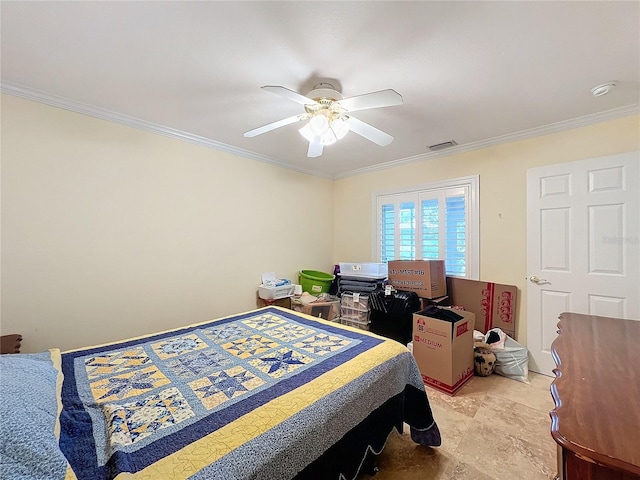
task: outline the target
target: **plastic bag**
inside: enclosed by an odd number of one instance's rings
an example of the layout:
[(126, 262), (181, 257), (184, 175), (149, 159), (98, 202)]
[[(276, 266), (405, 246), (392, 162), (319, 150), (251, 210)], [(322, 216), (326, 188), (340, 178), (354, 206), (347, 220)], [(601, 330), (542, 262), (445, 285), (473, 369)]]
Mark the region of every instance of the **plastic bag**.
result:
[[(527, 348), (505, 334), (499, 329), (491, 329), (498, 330), (500, 335), (504, 335), (504, 343), (501, 341), (495, 344), (490, 344), (491, 349), (494, 353), (496, 357), (495, 367), (494, 372), (500, 375), (525, 383), (529, 384), (528, 373), (528, 352)], [(486, 333), (488, 338), (489, 332)]]
[(503, 348), (492, 349), (496, 356), (495, 373), (499, 374), (506, 377), (529, 384), (528, 373), (528, 352), (526, 348), (511, 338), (507, 337)]
[(477, 330), (474, 330), (473, 333), (473, 338), (474, 342), (485, 342), (485, 334)]

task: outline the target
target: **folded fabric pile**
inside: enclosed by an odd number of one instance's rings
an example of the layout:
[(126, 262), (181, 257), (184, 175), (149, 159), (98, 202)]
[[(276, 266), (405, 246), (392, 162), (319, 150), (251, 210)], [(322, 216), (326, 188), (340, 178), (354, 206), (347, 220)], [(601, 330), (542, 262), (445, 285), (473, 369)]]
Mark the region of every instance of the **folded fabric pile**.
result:
[(338, 294), (347, 293), (356, 293), (371, 294), (377, 291), (384, 291), (384, 280), (374, 279), (359, 279), (347, 277), (340, 277), (338, 281)]

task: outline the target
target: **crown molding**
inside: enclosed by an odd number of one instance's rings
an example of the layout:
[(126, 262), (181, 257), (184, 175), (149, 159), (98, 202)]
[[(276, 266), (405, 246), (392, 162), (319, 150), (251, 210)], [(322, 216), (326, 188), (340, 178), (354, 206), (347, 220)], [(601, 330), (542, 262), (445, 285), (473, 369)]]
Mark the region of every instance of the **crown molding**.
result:
[(0, 85), (0, 91), (14, 96), (19, 97), (104, 120), (131, 127), (137, 128), (221, 151), (242, 157), (262, 162), (301, 173), (324, 178), (333, 179), (332, 176), (317, 171), (300, 168), (286, 164), (275, 159), (200, 136), (169, 127), (90, 105), (63, 97), (53, 95), (33, 89), (23, 87), (4, 81)]
[(581, 127), (634, 114), (640, 113), (640, 104), (634, 104), (572, 119), (465, 144), (459, 145), (436, 152), (430, 152), (400, 159), (369, 167), (365, 167), (334, 175), (293, 166), (263, 155), (216, 141), (211, 139), (140, 119), (40, 91), (16, 85), (9, 82), (1, 81), (0, 86), (1, 92), (78, 113), (174, 138), (246, 158), (262, 162), (301, 173), (334, 180), (384, 170), (402, 165), (448, 156), (535, 137)]
[(400, 159), (369, 167), (357, 169), (334, 176), (334, 180), (387, 169), (403, 165), (452, 155), (531, 138), (581, 127), (640, 113), (640, 104), (632, 104), (617, 108), (568, 120), (503, 135), (475, 142), (459, 145), (436, 152), (430, 152)]

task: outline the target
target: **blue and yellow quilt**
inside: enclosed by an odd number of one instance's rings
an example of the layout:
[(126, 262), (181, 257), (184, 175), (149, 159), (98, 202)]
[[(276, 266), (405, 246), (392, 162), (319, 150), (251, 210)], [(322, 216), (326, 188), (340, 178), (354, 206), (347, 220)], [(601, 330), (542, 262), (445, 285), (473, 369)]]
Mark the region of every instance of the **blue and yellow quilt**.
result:
[[(400, 344), (374, 335), (279, 308), (271, 307), (128, 341), (62, 353), (63, 374), (60, 446), (73, 471), (66, 477), (87, 480), (113, 479), (119, 476), (154, 479), (284, 479), (293, 477), (388, 399), (403, 392), (407, 385), (424, 390), (418, 369), (410, 353)], [(428, 427), (433, 421), (425, 394), (423, 404), (411, 406), (419, 427)]]

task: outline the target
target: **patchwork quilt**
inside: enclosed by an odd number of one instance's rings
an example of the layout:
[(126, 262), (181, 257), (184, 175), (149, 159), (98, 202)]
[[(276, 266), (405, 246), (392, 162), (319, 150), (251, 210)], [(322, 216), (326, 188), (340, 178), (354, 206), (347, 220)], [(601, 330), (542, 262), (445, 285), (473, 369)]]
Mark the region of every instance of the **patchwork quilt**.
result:
[[(400, 344), (371, 334), (275, 307), (266, 308), (137, 339), (62, 353), (63, 388), (59, 446), (71, 466), (66, 477), (84, 480), (108, 480), (119, 476), (154, 479), (290, 479), (387, 400), (411, 387), (413, 391), (425, 392), (421, 377), (411, 354)], [(405, 406), (407, 420), (423, 431), (435, 426), (425, 394), (412, 396)]]

